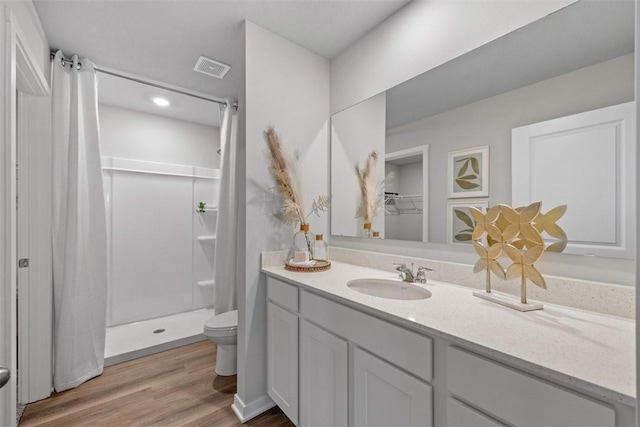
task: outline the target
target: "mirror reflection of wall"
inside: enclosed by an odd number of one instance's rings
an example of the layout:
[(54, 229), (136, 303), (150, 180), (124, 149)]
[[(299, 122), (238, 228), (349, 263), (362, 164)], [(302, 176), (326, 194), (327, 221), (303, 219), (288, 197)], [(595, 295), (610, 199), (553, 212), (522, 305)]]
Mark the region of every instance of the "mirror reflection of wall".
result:
[[(384, 158), (385, 106), (386, 98), (384, 92), (367, 100), (332, 117), (331, 152), (331, 168), (342, 172), (331, 175), (331, 192), (332, 196), (331, 219), (331, 233), (335, 235), (352, 236), (361, 236), (364, 222), (362, 218), (356, 216), (356, 210), (360, 196), (360, 192), (354, 168), (356, 162), (362, 167), (368, 156), (372, 151), (376, 151), (379, 155), (376, 171), (376, 182), (380, 182), (384, 177)], [(380, 231), (380, 237), (384, 237), (384, 212), (378, 212), (372, 222), (372, 231)]]
[(512, 133), (512, 203), (517, 206), (527, 205), (537, 200), (544, 200), (548, 207), (565, 205), (569, 208), (558, 222), (567, 234), (568, 244), (563, 253), (595, 255), (633, 259), (635, 238), (635, 204), (627, 202), (635, 199), (635, 175), (634, 171), (636, 138), (635, 119), (635, 102), (629, 102), (516, 128)]
[[(486, 145), (490, 147), (490, 195), (484, 199), (490, 204), (511, 203), (511, 132), (514, 128), (634, 100), (634, 41), (633, 2), (583, 2), (572, 5), (391, 89), (386, 92), (386, 124), (385, 147), (387, 154), (425, 144), (429, 144), (428, 187), (423, 188), (428, 194), (428, 209), (424, 223), (429, 242), (447, 243), (447, 156), (449, 152)], [(332, 181), (347, 180), (346, 172), (332, 163)], [(339, 201), (334, 191), (334, 209)], [(387, 239), (391, 229), (385, 225)], [(332, 226), (337, 220), (332, 214)], [(398, 239), (408, 239), (403, 233)]]

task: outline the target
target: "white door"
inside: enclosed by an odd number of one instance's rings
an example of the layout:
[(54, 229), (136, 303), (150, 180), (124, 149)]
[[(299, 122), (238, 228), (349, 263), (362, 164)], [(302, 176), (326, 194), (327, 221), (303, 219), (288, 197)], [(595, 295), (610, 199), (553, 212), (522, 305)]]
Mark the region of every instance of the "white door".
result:
[(558, 223), (566, 233), (568, 244), (564, 253), (633, 259), (635, 246), (635, 149), (636, 145), (635, 118), (635, 102), (629, 102), (519, 127), (512, 130), (512, 206), (526, 206), (533, 202), (542, 201), (544, 212), (559, 205), (567, 205), (566, 212)]
[(388, 363), (358, 348), (354, 351), (354, 425), (359, 426), (385, 426), (424, 427), (433, 425), (432, 403), (432, 387)]
[[(6, 51), (5, 61), (0, 61), (4, 68), (0, 72), (7, 83), (5, 90), (6, 99), (2, 101), (6, 107), (2, 120), (6, 127), (2, 129), (3, 147), (0, 151), (0, 334), (0, 366), (9, 367), (13, 375), (9, 381), (0, 391), (0, 426), (12, 426), (16, 424), (17, 383), (15, 379), (17, 366), (16, 353), (17, 346), (16, 303), (17, 265), (16, 218), (16, 155), (17, 118), (16, 101), (18, 89), (33, 95), (47, 97), (50, 89), (40, 63), (40, 59), (34, 56), (25, 35), (21, 32), (17, 17), (13, 11), (11, 2), (7, 2), (4, 9), (3, 32), (6, 37)], [(41, 129), (46, 128), (48, 122), (42, 121), (33, 124)], [(46, 137), (42, 142), (48, 144)], [(6, 376), (0, 372), (1, 378)]]
[(25, 363), (21, 358), (29, 354), (28, 343), (28, 335), (21, 333), (21, 327), (28, 325), (28, 309), (20, 307), (20, 302), (24, 302), (29, 290), (29, 196), (28, 122), (26, 111), (28, 107), (28, 96), (18, 91), (17, 96), (17, 114), (18, 124), (17, 128), (16, 185), (17, 198), (16, 203), (17, 239), (17, 265), (18, 263), (16, 290), (17, 300), (16, 304), (17, 310), (17, 322), (18, 332), (17, 336), (18, 354), (17, 368), (21, 370), (21, 376), (16, 371), (14, 374), (18, 383), (18, 403), (28, 403), (23, 397), (29, 390), (22, 382), (28, 374), (28, 369), (24, 369)]
[(268, 369), (267, 380), (268, 394), (278, 406), (294, 424), (298, 424), (298, 316), (272, 303), (267, 302), (267, 347)]
[(308, 322), (301, 320), (300, 325), (300, 426), (306, 427), (319, 426), (346, 426), (348, 422), (348, 345), (346, 341)]
[(16, 102), (17, 90), (15, 85), (7, 89), (9, 97), (9, 115), (10, 139), (2, 155), (3, 180), (2, 178), (3, 191), (0, 216), (1, 216), (0, 262), (2, 266), (0, 292), (0, 363), (3, 387), (0, 391), (0, 425), (11, 426), (15, 425), (17, 383), (16, 378), (17, 363), (16, 358), (16, 342), (17, 334), (15, 314), (16, 310), (17, 255), (16, 248), (16, 141)]
[(17, 97), (17, 230), (17, 326), (17, 372), (18, 403), (25, 404), (49, 397), (52, 386), (52, 320), (53, 314), (51, 234), (51, 193), (50, 189), (51, 165), (51, 148), (49, 143), (50, 127), (50, 98), (30, 95), (18, 90)]

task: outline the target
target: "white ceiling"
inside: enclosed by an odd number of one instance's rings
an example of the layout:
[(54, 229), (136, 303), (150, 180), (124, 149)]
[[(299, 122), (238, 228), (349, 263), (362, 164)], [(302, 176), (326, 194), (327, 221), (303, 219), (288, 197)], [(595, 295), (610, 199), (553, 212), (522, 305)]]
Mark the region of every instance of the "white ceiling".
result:
[(387, 130), (399, 126), (483, 99), (627, 54), (634, 52), (634, 0), (618, 0), (614, 1), (580, 1), (537, 21), (387, 91)]
[[(209, 101), (150, 86), (100, 72), (97, 74), (98, 84), (98, 97), (100, 103), (118, 107), (150, 113), (185, 121), (216, 127), (220, 127), (220, 113), (219, 104)], [(152, 102), (155, 97), (165, 98), (170, 104), (164, 108)]]
[[(34, 0), (35, 6), (52, 49), (62, 49), (66, 55), (76, 54), (88, 57), (98, 65), (222, 98), (237, 98), (238, 69), (235, 65), (241, 24), (245, 18), (326, 58), (332, 58), (400, 8), (407, 4), (410, 0), (189, 0), (157, 1), (147, 0), (115, 1), (111, 0)], [(230, 72), (221, 80), (194, 72), (193, 68), (200, 54), (232, 66)]]

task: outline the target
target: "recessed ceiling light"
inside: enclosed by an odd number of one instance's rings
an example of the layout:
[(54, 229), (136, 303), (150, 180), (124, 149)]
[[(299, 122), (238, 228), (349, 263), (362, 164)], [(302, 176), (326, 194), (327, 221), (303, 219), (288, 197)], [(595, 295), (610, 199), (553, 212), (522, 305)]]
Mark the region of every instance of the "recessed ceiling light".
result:
[(164, 107), (168, 106), (170, 104), (169, 101), (163, 98), (157, 97), (156, 97), (151, 100), (156, 104), (156, 105)]

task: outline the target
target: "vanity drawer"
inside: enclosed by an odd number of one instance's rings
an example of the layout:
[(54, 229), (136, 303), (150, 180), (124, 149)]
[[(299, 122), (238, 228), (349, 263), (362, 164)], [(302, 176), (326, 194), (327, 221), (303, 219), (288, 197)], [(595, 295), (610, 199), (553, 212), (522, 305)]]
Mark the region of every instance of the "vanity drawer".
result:
[(504, 427), (504, 424), (499, 423), (476, 410), (464, 404), (456, 399), (449, 397), (447, 400), (447, 425), (459, 427)]
[(431, 381), (432, 377), (432, 339), (426, 336), (415, 333), (404, 328), (371, 316), (305, 291), (301, 291), (300, 300), (301, 316), (361, 347), (424, 380)]
[(449, 392), (463, 400), (507, 423), (519, 426), (560, 426), (564, 427), (575, 426), (596, 426), (600, 427), (615, 426), (615, 414), (614, 409), (587, 397), (577, 394), (514, 369), (488, 360), (482, 357), (455, 347), (448, 347), (447, 352), (447, 383)]
[(298, 288), (279, 280), (268, 276), (267, 279), (267, 299), (272, 301), (279, 305), (292, 311), (297, 312), (299, 308), (298, 299)]

